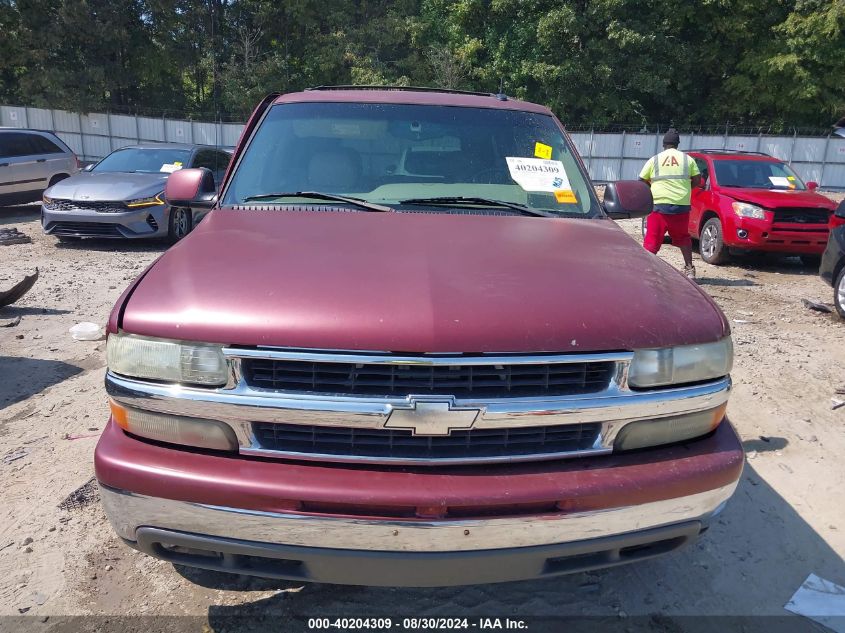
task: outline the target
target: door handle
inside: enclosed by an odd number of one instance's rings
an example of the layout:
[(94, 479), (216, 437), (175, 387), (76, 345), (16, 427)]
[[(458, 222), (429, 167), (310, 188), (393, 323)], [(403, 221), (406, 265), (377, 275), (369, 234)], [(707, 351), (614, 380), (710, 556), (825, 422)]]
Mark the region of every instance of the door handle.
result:
[(40, 159), (37, 159), (36, 162), (41, 163), (46, 162), (46, 159), (44, 158)]

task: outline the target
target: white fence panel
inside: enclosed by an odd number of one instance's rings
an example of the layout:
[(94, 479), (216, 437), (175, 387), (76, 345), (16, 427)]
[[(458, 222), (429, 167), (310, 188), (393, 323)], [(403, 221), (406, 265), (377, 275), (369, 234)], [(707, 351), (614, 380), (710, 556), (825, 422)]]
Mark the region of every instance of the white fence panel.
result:
[(82, 132), (80, 124), (80, 118), (78, 114), (66, 112), (61, 110), (53, 110), (54, 128), (57, 132), (63, 132), (80, 134)]
[(186, 143), (193, 143), (192, 136), (191, 122), (189, 121), (175, 120), (165, 120), (165, 138), (167, 142)]
[(791, 152), (795, 141), (795, 137), (768, 137), (761, 142), (761, 147), (760, 151), (767, 153), (781, 160), (789, 160), (791, 156)]
[(48, 130), (52, 131), (54, 126), (53, 123), (51, 110), (38, 108), (26, 108), (27, 120), (28, 122), (27, 127), (35, 129)]
[[(845, 138), (832, 136), (826, 150), (825, 161), (828, 163), (840, 163), (845, 164)], [(842, 186), (845, 186), (845, 182), (842, 182)]]
[(0, 126), (21, 128), (28, 127), (26, 115), (26, 109), (22, 107), (2, 106), (0, 109)]
[(76, 154), (81, 158), (84, 158), (82, 135), (78, 133), (64, 132), (56, 132), (57, 136)]
[(108, 114), (88, 113), (80, 116), (81, 129), (83, 134), (97, 136), (110, 136)]
[(115, 137), (138, 139), (138, 129), (136, 117), (123, 115), (109, 115), (109, 123), (111, 135)]
[(110, 140), (111, 151), (124, 147), (137, 144), (138, 140), (134, 138), (116, 137), (112, 136)]
[(225, 147), (234, 147), (237, 143), (244, 126), (243, 124), (230, 124), (228, 123), (223, 125), (223, 136), (221, 144)]
[(592, 148), (592, 154), (594, 157), (609, 158), (622, 158), (623, 140), (621, 134), (613, 134), (601, 133), (593, 135)]
[(630, 134), (625, 136), (623, 149), (625, 158), (631, 158), (638, 157), (644, 160), (654, 155), (660, 141), (660, 137), (652, 134)]
[(822, 138), (818, 139), (814, 138), (796, 137), (791, 156), (791, 162), (821, 163), (824, 159), (826, 139)]
[(222, 135), (221, 125), (214, 123), (206, 123), (193, 121), (191, 123), (193, 143), (212, 145), (219, 145), (219, 139)]
[(82, 144), (83, 150), (81, 158), (84, 160), (94, 160), (105, 156), (111, 152), (110, 138), (106, 136), (82, 135)]
[(141, 117), (137, 118), (140, 140), (143, 141), (165, 141), (165, 130), (164, 119)]

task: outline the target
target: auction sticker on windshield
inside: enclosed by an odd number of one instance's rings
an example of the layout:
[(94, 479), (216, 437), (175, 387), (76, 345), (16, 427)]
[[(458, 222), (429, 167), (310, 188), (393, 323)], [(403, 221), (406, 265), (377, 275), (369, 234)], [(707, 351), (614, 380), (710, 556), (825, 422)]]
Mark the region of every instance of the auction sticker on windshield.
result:
[(539, 159), (535, 158), (515, 157), (506, 157), (511, 178), (525, 191), (554, 193), (558, 202), (576, 202), (575, 197), (573, 193), (564, 167), (561, 161)]

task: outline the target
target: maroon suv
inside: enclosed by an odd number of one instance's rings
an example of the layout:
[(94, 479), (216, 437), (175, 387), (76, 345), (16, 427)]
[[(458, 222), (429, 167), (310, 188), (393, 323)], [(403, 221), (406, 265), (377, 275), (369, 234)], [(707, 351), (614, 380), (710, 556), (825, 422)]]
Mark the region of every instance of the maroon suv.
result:
[(132, 547), (174, 563), (260, 576), (349, 584), (425, 586), (491, 582), (550, 576), (635, 561), (677, 549), (697, 537), (734, 492), (742, 467), (742, 447), (725, 415), (733, 354), (725, 316), (695, 284), (643, 249), (609, 218), (647, 215), (653, 202), (643, 182), (611, 183), (601, 204), (563, 127), (547, 108), (495, 95), (426, 90), (322, 89), (266, 98), (243, 132), (218, 198), (206, 170), (181, 170), (170, 177), (165, 194), (171, 204), (214, 208), (193, 233), (161, 257), (122, 294), (109, 320), (107, 385), (112, 415), (94, 457), (103, 503), (116, 532)]

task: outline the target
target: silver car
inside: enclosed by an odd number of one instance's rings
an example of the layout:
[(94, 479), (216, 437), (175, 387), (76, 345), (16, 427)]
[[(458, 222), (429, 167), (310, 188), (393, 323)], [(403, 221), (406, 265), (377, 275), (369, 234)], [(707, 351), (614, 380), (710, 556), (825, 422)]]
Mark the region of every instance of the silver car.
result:
[(183, 168), (205, 167), (211, 171), (216, 183), (220, 183), (231, 156), (226, 150), (209, 146), (165, 143), (150, 143), (118, 149), (76, 176), (62, 181), (44, 192), (42, 208), (42, 226), (45, 233), (56, 236), (60, 241), (89, 237), (108, 238), (151, 238), (166, 237), (173, 243), (187, 235), (201, 218), (199, 214), (187, 208), (171, 208), (164, 200), (163, 193), (168, 174)]
[(44, 190), (63, 179), (76, 174), (79, 170), (79, 161), (71, 149), (52, 132), (37, 130), (10, 128), (0, 128), (0, 205), (22, 204), (39, 200)]

